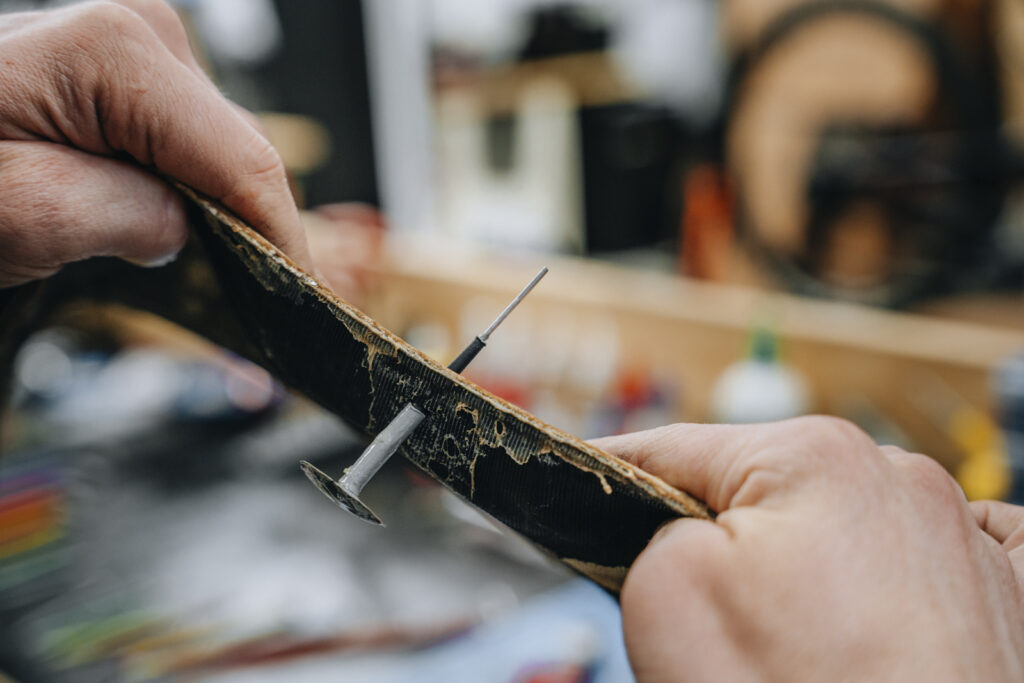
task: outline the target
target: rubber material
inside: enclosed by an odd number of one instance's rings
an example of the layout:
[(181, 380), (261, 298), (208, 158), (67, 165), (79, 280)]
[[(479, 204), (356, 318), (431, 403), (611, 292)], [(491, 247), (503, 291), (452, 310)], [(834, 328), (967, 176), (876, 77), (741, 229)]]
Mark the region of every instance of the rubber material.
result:
[(486, 345), (479, 337), (475, 337), (471, 343), (448, 365), (448, 368), (454, 372), (461, 373)]
[(68, 267), (61, 274), (15, 295), (25, 305), (20, 316), (3, 315), (0, 353), (9, 363), (21, 337), (46, 313), (79, 299), (127, 305), (156, 313), (248, 358), (366, 434), (375, 436), (405, 404), (414, 403), (427, 417), (400, 450), (404, 457), (443, 485), (582, 574), (616, 593), (631, 563), (661, 524), (679, 516), (711, 517), (705, 505), (648, 474), (546, 424), (517, 407), (497, 398), (427, 357), (325, 289), (260, 236), (220, 207), (183, 188), (190, 200), (189, 213), (195, 236), (176, 262), (161, 269), (143, 269), (115, 259), (96, 260)]

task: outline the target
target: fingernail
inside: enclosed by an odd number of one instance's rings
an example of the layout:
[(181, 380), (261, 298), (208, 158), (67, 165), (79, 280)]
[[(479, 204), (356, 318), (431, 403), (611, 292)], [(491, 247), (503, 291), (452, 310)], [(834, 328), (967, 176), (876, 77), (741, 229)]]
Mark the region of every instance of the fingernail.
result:
[(647, 545), (651, 545), (659, 541), (664, 539), (670, 529), (673, 522), (678, 521), (674, 519), (665, 522), (660, 525), (652, 536)]
[(178, 258), (179, 252), (174, 252), (148, 261), (144, 261), (133, 259), (125, 259), (136, 265), (147, 268), (158, 268), (168, 265), (173, 262)]
[(144, 265), (147, 267), (154, 268), (162, 267), (168, 265), (176, 260), (178, 256), (178, 252), (175, 252), (154, 260)]

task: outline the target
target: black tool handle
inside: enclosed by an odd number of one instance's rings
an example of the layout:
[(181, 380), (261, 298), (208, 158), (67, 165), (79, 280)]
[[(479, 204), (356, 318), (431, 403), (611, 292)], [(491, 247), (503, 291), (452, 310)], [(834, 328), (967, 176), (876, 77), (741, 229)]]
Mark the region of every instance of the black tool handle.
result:
[(471, 343), (449, 364), (448, 368), (460, 374), (485, 346), (485, 342), (476, 336)]

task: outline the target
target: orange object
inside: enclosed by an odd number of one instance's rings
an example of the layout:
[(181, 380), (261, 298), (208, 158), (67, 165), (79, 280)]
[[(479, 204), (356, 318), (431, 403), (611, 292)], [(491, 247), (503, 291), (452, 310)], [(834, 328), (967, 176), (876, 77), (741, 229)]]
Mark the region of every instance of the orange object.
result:
[(683, 274), (703, 279), (718, 280), (724, 277), (733, 243), (733, 223), (732, 194), (726, 178), (717, 166), (710, 164), (700, 164), (691, 169), (683, 180), (683, 210), (680, 228), (681, 233), (679, 261)]
[(60, 522), (61, 516), (61, 508), (59, 499), (51, 495), (28, 501), (23, 504), (0, 513), (0, 545), (43, 530)]

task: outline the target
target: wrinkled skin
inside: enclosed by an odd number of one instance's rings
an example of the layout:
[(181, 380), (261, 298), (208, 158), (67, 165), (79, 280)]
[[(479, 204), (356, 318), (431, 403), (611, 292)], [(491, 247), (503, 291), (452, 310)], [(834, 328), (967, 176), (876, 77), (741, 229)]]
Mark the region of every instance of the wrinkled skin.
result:
[(157, 264), (173, 257), (188, 236), (182, 201), (155, 172), (174, 178), (223, 203), (292, 257), (305, 270), (314, 268), (280, 157), (258, 129), (252, 117), (225, 99), (202, 72), (191, 53), (185, 31), (173, 9), (158, 0), (86, 3), (49, 11), (0, 14), (0, 288), (46, 277), (67, 263), (98, 255), (121, 257), (142, 264)]
[[(720, 513), (716, 521), (682, 520), (667, 525), (635, 562), (622, 592), (624, 629), (631, 660), (640, 681), (741, 681), (1024, 680), (1024, 620), (1021, 607), (1024, 519), (1021, 508), (992, 502), (968, 504), (951, 478), (927, 457), (877, 445), (849, 424), (824, 418), (806, 418), (777, 424), (736, 427), (680, 425), (599, 441), (599, 445), (705, 500)], [(221, 96), (197, 66), (175, 13), (158, 0), (124, 0), (0, 17), (0, 287), (49, 276), (65, 264), (96, 255), (114, 255), (147, 265), (168, 259), (183, 245), (187, 232), (181, 200), (152, 170), (179, 180), (222, 202), (290, 255), (302, 267), (313, 270), (309, 252), (280, 159), (249, 117)]]
[(1024, 570), (1024, 508), (993, 502), (968, 503), (954, 480), (931, 458), (876, 444), (855, 426), (835, 418), (809, 417), (773, 424), (742, 426), (678, 425), (596, 441), (597, 445), (698, 496), (720, 513), (714, 522), (684, 518), (664, 526), (638, 558), (627, 577), (621, 596), (625, 641), (639, 681), (1024, 681), (1024, 614), (1020, 593)]

